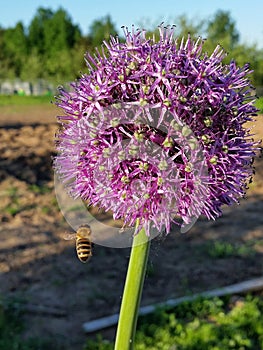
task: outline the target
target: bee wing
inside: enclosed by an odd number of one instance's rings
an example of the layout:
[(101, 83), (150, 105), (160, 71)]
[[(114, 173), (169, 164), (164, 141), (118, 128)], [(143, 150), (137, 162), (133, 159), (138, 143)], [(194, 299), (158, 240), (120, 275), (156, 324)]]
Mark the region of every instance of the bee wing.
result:
[(63, 237), (65, 240), (69, 240), (76, 239), (76, 233), (65, 233), (63, 236)]
[(64, 217), (68, 223), (76, 232), (81, 224), (92, 222), (95, 220), (93, 215), (90, 214), (84, 201), (79, 198), (75, 199), (69, 196), (67, 188), (68, 182), (65, 183), (60, 180), (59, 176), (56, 173), (54, 177), (56, 198), (60, 209)]

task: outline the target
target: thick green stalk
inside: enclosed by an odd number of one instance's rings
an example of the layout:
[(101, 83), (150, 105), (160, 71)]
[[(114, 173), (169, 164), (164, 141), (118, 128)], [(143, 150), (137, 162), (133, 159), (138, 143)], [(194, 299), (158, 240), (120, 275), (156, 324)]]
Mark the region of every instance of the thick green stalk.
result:
[(143, 228), (134, 238), (131, 253), (122, 300), (122, 301), (115, 344), (114, 350), (134, 350), (134, 337), (135, 337), (138, 313), (144, 281), (148, 257), (149, 254), (150, 240), (145, 240), (145, 231)]

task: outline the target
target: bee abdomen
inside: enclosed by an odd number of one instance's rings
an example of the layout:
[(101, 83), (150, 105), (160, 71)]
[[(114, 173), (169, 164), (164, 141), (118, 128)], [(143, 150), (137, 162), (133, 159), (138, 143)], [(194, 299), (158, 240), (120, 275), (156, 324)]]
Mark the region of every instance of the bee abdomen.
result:
[(76, 247), (77, 255), (80, 261), (85, 262), (87, 262), (90, 257), (92, 256), (92, 252), (91, 241), (88, 240), (83, 238), (78, 238), (76, 241)]

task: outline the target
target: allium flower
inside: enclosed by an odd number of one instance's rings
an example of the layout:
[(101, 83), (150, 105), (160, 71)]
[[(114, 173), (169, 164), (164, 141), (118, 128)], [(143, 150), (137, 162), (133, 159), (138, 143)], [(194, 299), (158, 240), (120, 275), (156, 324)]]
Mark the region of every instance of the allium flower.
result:
[(85, 56), (90, 73), (82, 75), (78, 81), (71, 84), (72, 90), (66, 92), (62, 87), (56, 103), (67, 114), (58, 118), (62, 126), (58, 136), (57, 148), (59, 152), (55, 160), (55, 168), (63, 180), (68, 182), (72, 196), (88, 200), (90, 205), (98, 205), (105, 210), (113, 210), (115, 220), (121, 217), (126, 225), (133, 225), (139, 220), (138, 230), (143, 226), (149, 235), (151, 223), (160, 231), (164, 226), (169, 233), (171, 223), (181, 219), (185, 225), (202, 213), (212, 220), (221, 215), (221, 205), (234, 203), (245, 194), (247, 183), (253, 173), (252, 162), (257, 146), (252, 140), (248, 130), (244, 128), (244, 123), (253, 119), (256, 111), (250, 83), (246, 76), (249, 72), (248, 64), (239, 69), (233, 61), (228, 66), (221, 63), (226, 54), (218, 45), (210, 56), (202, 52), (203, 43), (200, 38), (195, 42), (190, 39), (179, 41), (174, 38), (174, 29), (160, 27), (160, 40), (146, 39), (145, 32), (124, 30), (126, 42), (122, 43), (115, 37), (109, 43), (104, 43), (101, 54)]

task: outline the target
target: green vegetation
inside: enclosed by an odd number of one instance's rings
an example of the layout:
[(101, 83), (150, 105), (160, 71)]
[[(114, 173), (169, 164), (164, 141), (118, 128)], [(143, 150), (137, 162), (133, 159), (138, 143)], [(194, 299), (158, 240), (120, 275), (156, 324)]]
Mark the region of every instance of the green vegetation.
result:
[(12, 106), (31, 105), (35, 105), (50, 104), (51, 98), (50, 96), (28, 96), (10, 95), (0, 95), (0, 107), (3, 106)]
[[(37, 207), (37, 203), (25, 203), (21, 204), (21, 198), (22, 194), (20, 193), (19, 192), (18, 188), (14, 186), (15, 187), (10, 187), (0, 193), (0, 198), (5, 196), (9, 196), (9, 201), (6, 205), (2, 207), (2, 211), (11, 215), (14, 216), (18, 213), (28, 210), (33, 209)], [(39, 196), (51, 193), (53, 189), (46, 185), (43, 185), (39, 186), (35, 184), (32, 184), (27, 187), (28, 191), (33, 192), (34, 194)], [(50, 204), (51, 205), (42, 207), (42, 212), (48, 214), (46, 213), (51, 213), (54, 208), (57, 208), (57, 205), (56, 205), (51, 202), (51, 197), (50, 199)]]
[[(192, 302), (185, 302), (172, 309), (162, 309), (158, 310), (153, 314), (139, 318), (138, 330), (136, 340), (135, 350), (244, 350), (248, 349), (255, 350), (259, 350), (263, 349), (263, 323), (262, 319), (263, 305), (263, 298), (248, 296), (245, 298), (239, 298), (235, 303), (234, 299), (228, 298), (199, 299)], [(88, 341), (84, 350), (112, 350), (114, 345), (98, 336), (96, 341)]]
[[(189, 18), (184, 15), (177, 17), (173, 21), (176, 25), (176, 32), (179, 38), (183, 37), (187, 38), (189, 32), (195, 38), (201, 35), (206, 40), (204, 44), (204, 50), (211, 54), (217, 44), (220, 44), (223, 49), (227, 52), (227, 55), (223, 62), (228, 63), (234, 59), (239, 67), (249, 62), (252, 71), (251, 80), (254, 86), (259, 87), (263, 87), (263, 47), (259, 48), (254, 44), (245, 44), (240, 41), (240, 35), (236, 28), (236, 23), (232, 18), (230, 12), (221, 10), (218, 10), (211, 18), (198, 20), (195, 18)], [(149, 38), (153, 32), (158, 39), (158, 30), (151, 30), (147, 33)], [(139, 25), (144, 28), (149, 28), (146, 22)], [(155, 29), (158, 26), (154, 25)]]
[[(0, 95), (0, 107), (3, 106), (21, 106), (26, 105), (24, 106), (33, 105), (37, 105), (50, 104), (52, 99), (54, 102), (54, 98), (53, 98), (49, 96), (29, 96), (9, 95)], [(256, 106), (259, 110), (259, 113), (263, 113), (263, 97), (261, 97), (256, 100)]]
[(0, 199), (2, 195), (3, 196), (7, 195), (10, 199), (10, 203), (7, 204), (3, 209), (3, 211), (13, 216), (22, 210), (20, 208), (19, 199), (18, 188), (14, 186), (15, 187), (10, 187), (8, 188), (0, 194)]
[[(85, 36), (81, 31), (78, 25), (74, 24), (70, 16), (63, 8), (53, 11), (48, 8), (40, 7), (27, 28), (19, 21), (13, 28), (0, 28), (0, 80), (20, 78), (21, 80), (33, 82), (38, 79), (44, 79), (57, 84), (62, 84), (69, 81), (73, 81), (78, 76), (80, 71), (87, 71), (84, 60), (85, 51), (94, 52), (96, 47), (100, 47), (103, 40), (109, 40), (110, 35), (117, 35), (117, 30), (110, 16), (98, 19), (90, 23), (89, 31)], [(263, 86), (263, 48), (259, 48), (255, 45), (242, 43), (234, 21), (228, 11), (218, 10), (211, 18), (198, 20), (189, 18), (184, 15), (174, 18), (172, 22), (176, 24), (176, 33), (180, 39), (183, 35), (186, 39), (189, 32), (194, 37), (201, 35), (207, 39), (204, 48), (211, 53), (216, 44), (220, 44), (229, 53), (225, 61), (228, 62), (234, 58), (239, 66), (249, 62), (254, 71), (251, 76), (254, 86)], [(158, 38), (157, 25), (152, 26), (147, 23), (140, 23), (140, 27), (148, 29), (148, 37), (154, 32)]]
[(258, 99), (257, 99), (256, 103), (256, 107), (259, 109), (259, 113), (263, 113), (263, 97), (262, 97)]
[(227, 258), (232, 256), (236, 256), (245, 257), (254, 254), (255, 252), (252, 246), (249, 242), (245, 244), (236, 244), (228, 242), (216, 240), (212, 242), (208, 243), (204, 246), (205, 253), (209, 256), (216, 259), (221, 258)]
[(61, 349), (60, 347), (49, 340), (48, 339), (32, 338), (26, 340), (22, 338), (22, 333), (25, 328), (25, 325), (23, 321), (23, 313), (17, 302), (13, 301), (9, 301), (7, 302), (0, 302), (0, 350), (43, 350), (47, 349), (52, 350), (57, 350)]
[[(263, 322), (262, 318), (263, 308), (263, 297), (257, 296), (247, 296), (243, 297), (232, 297), (205, 299), (201, 298), (191, 302), (182, 303), (174, 308), (157, 310), (152, 314), (139, 318), (135, 350), (250, 350), (263, 350)], [(0, 303), (0, 350), (59, 350), (63, 348), (52, 339), (36, 338), (24, 339), (22, 335), (26, 327), (23, 317), (23, 310), (19, 301), (11, 300)], [(83, 350), (113, 350), (114, 345), (99, 334), (95, 340), (88, 340)]]
[(99, 46), (104, 38), (109, 38), (110, 33), (114, 35), (117, 33), (111, 21), (110, 17), (103, 18), (91, 24), (91, 33), (86, 36), (82, 35), (78, 25), (74, 24), (70, 16), (63, 8), (53, 11), (48, 8), (40, 7), (27, 28), (19, 21), (14, 27), (5, 29), (0, 27), (0, 79), (14, 79), (19, 78), (24, 81), (29, 81), (33, 82), (38, 79), (44, 79), (54, 83), (59, 84), (74, 80), (79, 73), (85, 66), (84, 55), (87, 50), (93, 51), (95, 46)]
[(28, 186), (28, 190), (36, 194), (43, 194), (50, 193), (52, 190), (53, 189), (45, 185), (39, 186), (35, 184), (33, 184)]

